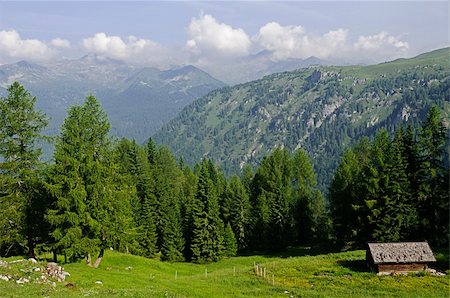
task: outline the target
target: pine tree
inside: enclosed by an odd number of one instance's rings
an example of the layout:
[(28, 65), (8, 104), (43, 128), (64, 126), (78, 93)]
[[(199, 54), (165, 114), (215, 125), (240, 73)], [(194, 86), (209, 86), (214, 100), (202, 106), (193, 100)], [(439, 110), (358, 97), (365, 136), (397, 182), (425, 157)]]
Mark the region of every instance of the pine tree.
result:
[(21, 246), (27, 241), (29, 257), (35, 257), (34, 249), (36, 240), (39, 236), (36, 232), (42, 219), (42, 214), (36, 214), (33, 209), (40, 197), (35, 191), (39, 186), (38, 168), (40, 164), (39, 159), (42, 150), (36, 147), (36, 142), (43, 139), (41, 132), (49, 122), (44, 114), (35, 110), (36, 97), (32, 96), (21, 84), (15, 82), (7, 88), (8, 95), (0, 99), (0, 208), (2, 212), (0, 220), (0, 254), (6, 255), (12, 252), (21, 253)]

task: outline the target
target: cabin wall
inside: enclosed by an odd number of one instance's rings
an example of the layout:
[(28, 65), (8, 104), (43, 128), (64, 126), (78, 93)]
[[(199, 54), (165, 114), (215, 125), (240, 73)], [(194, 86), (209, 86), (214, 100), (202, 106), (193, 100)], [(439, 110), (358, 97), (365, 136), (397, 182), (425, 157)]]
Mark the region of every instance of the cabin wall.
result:
[(402, 272), (421, 271), (427, 269), (427, 265), (423, 263), (408, 263), (406, 264), (381, 264), (375, 265), (377, 273), (378, 272)]

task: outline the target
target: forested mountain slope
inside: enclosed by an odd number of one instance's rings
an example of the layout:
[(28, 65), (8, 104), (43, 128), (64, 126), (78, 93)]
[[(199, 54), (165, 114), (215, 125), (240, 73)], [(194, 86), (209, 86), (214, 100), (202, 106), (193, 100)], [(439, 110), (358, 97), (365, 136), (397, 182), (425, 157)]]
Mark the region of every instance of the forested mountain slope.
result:
[(100, 99), (111, 120), (112, 133), (117, 136), (126, 136), (141, 142), (147, 138), (186, 106), (196, 99), (215, 89), (225, 86), (225, 84), (199, 69), (193, 66), (179, 67), (167, 70), (160, 70), (156, 68), (132, 66), (124, 62), (90, 54), (78, 59), (48, 62), (42, 65), (24, 61), (0, 66), (0, 96), (5, 95), (7, 87), (15, 81), (20, 81), (37, 99), (37, 106), (44, 112), (51, 117), (46, 133), (54, 135), (58, 130), (69, 107), (74, 104), (79, 103), (88, 95), (95, 95)]
[(227, 173), (238, 172), (246, 163), (257, 164), (263, 156), (278, 146), (290, 149), (305, 148), (313, 159), (321, 188), (325, 190), (344, 150), (355, 142), (362, 136), (372, 136), (378, 128), (384, 127), (391, 131), (400, 124), (416, 124), (422, 120), (431, 106), (436, 105), (442, 109), (448, 128), (450, 116), (450, 88), (449, 48), (444, 48), (409, 59), (399, 59), (394, 61), (371, 66), (357, 66), (331, 67), (319, 66), (271, 75), (258, 80), (232, 87), (227, 87), (213, 91), (185, 108), (178, 117), (168, 123), (153, 136), (156, 142), (167, 144), (178, 155), (183, 157), (187, 163), (192, 164), (204, 157), (208, 157), (220, 164)]

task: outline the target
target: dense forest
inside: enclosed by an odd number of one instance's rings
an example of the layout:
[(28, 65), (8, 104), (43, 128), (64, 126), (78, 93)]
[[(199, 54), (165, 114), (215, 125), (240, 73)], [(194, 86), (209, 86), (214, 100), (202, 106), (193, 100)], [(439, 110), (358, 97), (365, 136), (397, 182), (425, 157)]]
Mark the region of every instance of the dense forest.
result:
[(416, 127), (397, 127), (393, 134), (380, 127), (373, 139), (361, 138), (355, 146), (346, 150), (329, 187), (327, 199), (317, 187), (317, 176), (306, 150), (300, 149), (291, 152), (282, 148), (272, 148), (255, 169), (245, 165), (241, 174), (227, 178), (213, 160), (202, 159), (193, 167), (186, 166), (182, 158), (177, 160), (167, 146), (158, 146), (150, 139), (143, 145), (124, 138), (119, 140), (111, 138), (108, 117), (95, 97), (89, 95), (82, 104), (71, 107), (57, 137), (52, 163), (41, 163), (39, 145), (47, 138), (41, 134), (48, 122), (47, 117), (35, 108), (36, 99), (16, 81), (8, 89), (8, 95), (0, 99), (0, 256), (51, 252), (65, 256), (67, 263), (82, 259), (95, 268), (100, 264), (105, 248), (168, 261), (212, 262), (226, 256), (255, 251), (279, 251), (294, 245), (326, 244), (337, 248), (358, 247), (369, 241), (399, 241), (424, 239), (435, 245), (448, 245), (449, 225), (449, 170), (445, 160), (445, 144), (448, 134), (438, 107), (430, 107), (425, 120)]
[(153, 136), (155, 142), (169, 146), (176, 156), (184, 156), (186, 164), (193, 165), (204, 157), (213, 159), (224, 171), (227, 177), (242, 170), (244, 164), (258, 165), (264, 156), (268, 155), (274, 147), (283, 147), (292, 152), (300, 148), (306, 150), (311, 158), (317, 175), (319, 189), (325, 194), (346, 148), (353, 146), (363, 136), (374, 137), (377, 130), (384, 128), (392, 135), (398, 126), (412, 124), (416, 130), (425, 119), (429, 109), (434, 105), (439, 106), (449, 128), (450, 110), (450, 72), (448, 66), (448, 48), (423, 54), (410, 59), (401, 59), (376, 65), (362, 66), (314, 66), (290, 72), (278, 73), (247, 83), (215, 90), (192, 103)]

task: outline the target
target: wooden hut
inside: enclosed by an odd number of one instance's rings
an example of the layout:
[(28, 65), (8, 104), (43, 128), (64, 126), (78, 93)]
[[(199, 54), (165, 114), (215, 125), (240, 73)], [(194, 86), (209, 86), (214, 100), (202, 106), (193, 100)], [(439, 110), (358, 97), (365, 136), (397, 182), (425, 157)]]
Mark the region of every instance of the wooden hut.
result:
[(405, 272), (416, 272), (424, 270), (429, 266), (427, 264), (437, 262), (430, 247), (427, 242), (400, 242), (398, 243), (368, 243), (368, 247), (366, 253), (366, 260), (369, 266), (373, 271), (386, 273)]

